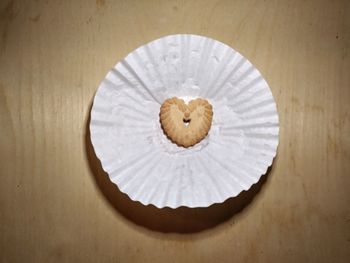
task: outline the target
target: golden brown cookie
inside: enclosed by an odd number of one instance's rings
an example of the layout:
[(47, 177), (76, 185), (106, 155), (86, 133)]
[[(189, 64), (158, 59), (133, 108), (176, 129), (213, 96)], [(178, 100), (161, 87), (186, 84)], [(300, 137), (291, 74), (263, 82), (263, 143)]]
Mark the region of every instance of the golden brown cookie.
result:
[(185, 147), (189, 147), (194, 145), (203, 139), (208, 133), (210, 129), (212, 121), (213, 113), (212, 107), (207, 100), (199, 98), (191, 101), (187, 105), (184, 100), (174, 97), (164, 101), (160, 109), (160, 120), (162, 127), (168, 138), (178, 145)]

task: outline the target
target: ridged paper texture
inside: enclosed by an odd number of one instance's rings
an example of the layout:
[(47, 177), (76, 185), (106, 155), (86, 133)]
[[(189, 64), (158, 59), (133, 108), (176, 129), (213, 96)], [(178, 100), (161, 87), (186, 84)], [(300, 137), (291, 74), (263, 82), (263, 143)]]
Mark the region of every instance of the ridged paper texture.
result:
[[(212, 39), (193, 35), (172, 35), (154, 41), (135, 50), (113, 68), (101, 83), (96, 94), (91, 112), (90, 130), (92, 142), (96, 153), (112, 182), (131, 198), (144, 204), (152, 204), (158, 207), (204, 207), (224, 201), (228, 198), (237, 196), (241, 191), (249, 189), (267, 170), (272, 163), (278, 145), (279, 123), (275, 102), (268, 85), (260, 73), (248, 60), (228, 46)], [(195, 146), (185, 149), (174, 144), (167, 139), (160, 126), (159, 111), (162, 101), (173, 96), (189, 99), (199, 97), (205, 98), (212, 104), (214, 113), (212, 126), (207, 137)]]

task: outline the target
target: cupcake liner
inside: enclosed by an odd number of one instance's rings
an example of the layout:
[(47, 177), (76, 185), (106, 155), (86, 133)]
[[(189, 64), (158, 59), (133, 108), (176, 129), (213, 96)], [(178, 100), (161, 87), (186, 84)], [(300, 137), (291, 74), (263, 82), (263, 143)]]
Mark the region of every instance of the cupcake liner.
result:
[[(153, 41), (135, 50), (116, 65), (101, 83), (95, 96), (91, 114), (90, 130), (92, 143), (97, 156), (101, 161), (103, 169), (108, 173), (110, 180), (132, 199), (146, 205), (152, 204), (159, 208), (166, 207), (176, 208), (181, 206), (192, 207), (207, 207), (214, 203), (220, 203), (231, 197), (237, 196), (241, 191), (249, 189), (265, 173), (275, 157), (278, 143), (279, 125), (278, 116), (275, 103), (268, 85), (258, 70), (240, 54), (225, 44), (209, 38), (193, 35), (171, 35)], [(170, 141), (164, 134), (159, 121), (160, 104), (166, 99), (174, 96), (188, 100), (198, 97), (205, 98), (212, 104), (214, 113), (212, 126), (207, 137), (197, 144), (189, 148), (180, 147)]]

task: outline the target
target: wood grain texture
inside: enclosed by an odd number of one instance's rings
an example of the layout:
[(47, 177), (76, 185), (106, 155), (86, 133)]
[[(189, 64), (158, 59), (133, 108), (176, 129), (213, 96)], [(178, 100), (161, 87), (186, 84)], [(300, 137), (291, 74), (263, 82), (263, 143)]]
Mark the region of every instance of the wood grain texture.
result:
[[(0, 262), (349, 262), (350, 250), (350, 11), (349, 1), (158, 1), (40, 1), (13, 1), (0, 1), (0, 252)], [(254, 197), (243, 196), (242, 200), (233, 200), (206, 210), (160, 210), (133, 203), (111, 185), (102, 171), (89, 143), (87, 125), (92, 100), (99, 83), (114, 64), (138, 46), (157, 38), (174, 33), (190, 33), (208, 36), (229, 44), (253, 62), (269, 83), (276, 101), (280, 117), (280, 146), (273, 167)], [(178, 230), (185, 233), (163, 233)]]

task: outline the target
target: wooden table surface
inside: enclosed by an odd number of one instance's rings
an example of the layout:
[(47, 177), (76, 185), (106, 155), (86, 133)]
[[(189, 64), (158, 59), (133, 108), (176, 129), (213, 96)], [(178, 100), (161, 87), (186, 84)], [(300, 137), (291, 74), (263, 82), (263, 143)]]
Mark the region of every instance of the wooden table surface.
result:
[[(350, 262), (350, 1), (179, 1), (111, 1), (107, 0), (87, 1), (0, 1), (0, 200), (0, 262)], [(127, 54), (142, 44), (163, 36), (177, 33), (190, 33), (208, 36), (230, 45), (254, 63), (269, 83), (277, 104), (280, 120), (280, 143), (274, 165), (258, 184), (238, 197), (205, 209), (159, 209), (143, 206), (130, 200), (110, 183), (94, 153), (89, 139), (88, 122), (92, 99), (100, 82), (111, 67)]]

